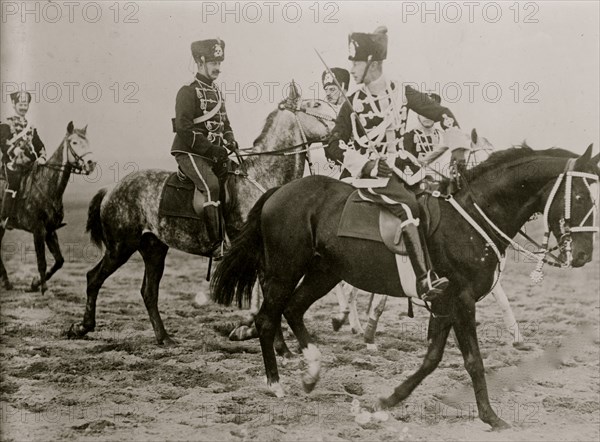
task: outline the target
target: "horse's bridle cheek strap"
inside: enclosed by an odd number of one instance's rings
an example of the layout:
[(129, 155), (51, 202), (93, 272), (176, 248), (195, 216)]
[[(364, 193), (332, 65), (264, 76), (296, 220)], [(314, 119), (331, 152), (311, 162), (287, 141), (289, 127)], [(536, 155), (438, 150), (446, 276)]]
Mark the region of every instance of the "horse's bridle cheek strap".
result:
[[(571, 233), (595, 233), (600, 230), (596, 224), (596, 215), (597, 209), (592, 187), (594, 184), (598, 185), (598, 176), (589, 173), (573, 171), (574, 161), (570, 160), (565, 171), (558, 176), (552, 188), (545, 206), (543, 215), (545, 232), (542, 247), (547, 252), (550, 234), (549, 221), (550, 208), (564, 179), (565, 184), (564, 205), (564, 215), (560, 221), (561, 236), (559, 239), (559, 244), (566, 256), (567, 260), (565, 266), (570, 267), (572, 262), (571, 245), (572, 242)], [(593, 204), (589, 211), (582, 219), (578, 226), (572, 227), (571, 224), (572, 199), (572, 184), (574, 178), (579, 178), (583, 180), (592, 200)], [(591, 226), (584, 226), (591, 214), (593, 222)], [(588, 183), (588, 179), (592, 181), (592, 185)]]

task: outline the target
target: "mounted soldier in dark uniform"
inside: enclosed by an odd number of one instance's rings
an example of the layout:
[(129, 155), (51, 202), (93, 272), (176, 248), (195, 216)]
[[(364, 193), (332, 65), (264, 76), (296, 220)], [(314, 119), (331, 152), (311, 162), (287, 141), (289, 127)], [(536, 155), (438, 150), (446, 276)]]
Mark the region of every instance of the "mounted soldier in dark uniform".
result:
[[(360, 189), (361, 197), (384, 207), (402, 220), (402, 234), (417, 280), (417, 293), (422, 299), (431, 300), (443, 293), (448, 284), (447, 278), (440, 278), (429, 268), (418, 228), (419, 222), (419, 209), (415, 195), (409, 188), (419, 182), (424, 176), (419, 163), (405, 151), (403, 142), (409, 110), (436, 122), (440, 122), (444, 129), (457, 125), (453, 113), (425, 94), (410, 87), (388, 79), (382, 73), (382, 63), (387, 57), (387, 29), (381, 26), (373, 34), (354, 33), (349, 36), (350, 60), (352, 64), (351, 73), (359, 87), (342, 107), (328, 145), (325, 149), (327, 158), (342, 165), (343, 172), (341, 178), (390, 177), (385, 187)], [(380, 154), (375, 156), (374, 150)]]
[[(345, 100), (345, 96), (348, 92), (350, 76), (349, 72), (345, 69), (337, 67), (333, 67), (331, 71), (325, 70), (322, 74), (322, 83), (325, 93), (327, 101), (335, 108), (338, 114)], [(341, 89), (339, 88), (337, 84), (341, 85)]]
[[(424, 158), (428, 154), (434, 151), (443, 141), (443, 132), (435, 126), (435, 121), (421, 115), (417, 116), (420, 126), (413, 129), (403, 136), (403, 146), (405, 150), (420, 160)], [(427, 93), (428, 97), (435, 101), (436, 103), (441, 104), (441, 98), (438, 94), (432, 93)]]
[(2, 172), (8, 184), (5, 192), (0, 213), (0, 227), (9, 228), (9, 219), (13, 217), (20, 185), (23, 177), (29, 172), (36, 161), (40, 164), (46, 164), (46, 153), (44, 145), (38, 135), (37, 131), (25, 117), (28, 111), (31, 100), (31, 93), (21, 90), (10, 95), (15, 112), (14, 116), (8, 117), (5, 123), (0, 124), (0, 149), (2, 153)]
[(223, 238), (223, 230), (221, 226), (221, 209), (224, 196), (220, 194), (220, 181), (225, 182), (229, 152), (236, 151), (238, 147), (226, 112), (224, 98), (215, 82), (220, 72), (220, 65), (224, 58), (225, 43), (220, 38), (193, 42), (191, 46), (192, 55), (197, 65), (198, 72), (191, 84), (181, 87), (176, 97), (176, 116), (173, 122), (173, 128), (176, 133), (171, 150), (182, 173), (192, 180), (206, 198), (203, 208), (204, 217), (208, 232), (215, 245), (215, 257), (219, 257)]

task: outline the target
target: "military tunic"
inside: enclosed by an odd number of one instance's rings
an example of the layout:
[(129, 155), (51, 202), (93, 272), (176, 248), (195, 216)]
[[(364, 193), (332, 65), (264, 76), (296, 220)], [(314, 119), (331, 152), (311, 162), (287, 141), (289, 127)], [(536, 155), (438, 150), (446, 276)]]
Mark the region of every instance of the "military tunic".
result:
[(5, 123), (0, 124), (0, 149), (2, 153), (2, 166), (8, 181), (8, 191), (18, 191), (22, 175), (30, 169), (34, 161), (41, 156), (45, 156), (45, 147), (38, 134), (37, 130), (29, 123), (25, 117), (16, 115), (8, 118)]
[[(45, 147), (38, 135), (37, 130), (29, 123), (25, 117), (17, 116), (8, 117), (6, 121), (0, 125), (4, 128), (1, 130), (2, 138), (0, 141), (0, 148), (2, 152), (2, 161), (5, 165), (14, 163), (14, 166), (28, 166), (40, 156), (45, 155)], [(20, 158), (16, 158), (16, 153), (21, 150)]]
[[(410, 110), (439, 123), (445, 128), (457, 125), (456, 119), (449, 109), (437, 103), (425, 94), (420, 92), (409, 86), (403, 88), (397, 83), (383, 79), (386, 83), (385, 93), (375, 96), (363, 85), (349, 97), (350, 104), (344, 102), (326, 149), (327, 158), (341, 164), (344, 170), (341, 177), (361, 177), (366, 163), (374, 158), (368, 148), (369, 144), (382, 154), (393, 159), (395, 166), (405, 173), (418, 177), (419, 171), (414, 162), (405, 154), (403, 138), (406, 130), (406, 124)], [(364, 198), (385, 206), (403, 219), (416, 220), (418, 213), (418, 207), (414, 194), (405, 188), (405, 185), (397, 175), (393, 174), (386, 187), (374, 189), (361, 190), (361, 194)]]
[(235, 138), (226, 111), (224, 98), (216, 83), (198, 73), (193, 82), (180, 88), (176, 100), (176, 116), (173, 120), (173, 129), (176, 134), (172, 145), (171, 152), (175, 157), (183, 173), (195, 182), (197, 187), (208, 196), (209, 200), (214, 201), (218, 200), (219, 183), (214, 171), (221, 174), (226, 166), (227, 147), (231, 149), (235, 148)]

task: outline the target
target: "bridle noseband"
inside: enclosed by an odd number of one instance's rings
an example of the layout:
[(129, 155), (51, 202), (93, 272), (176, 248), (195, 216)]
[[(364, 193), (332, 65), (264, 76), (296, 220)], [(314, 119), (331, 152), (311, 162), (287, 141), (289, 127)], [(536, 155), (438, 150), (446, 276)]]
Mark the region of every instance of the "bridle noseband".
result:
[[(85, 168), (85, 162), (84, 157), (93, 153), (91, 150), (83, 153), (82, 155), (77, 154), (68, 140), (68, 135), (64, 140), (61, 147), (63, 150), (63, 159), (65, 150), (68, 156), (61, 164), (47, 163), (42, 166), (53, 170), (64, 171), (68, 168), (72, 174), (89, 175), (92, 170), (86, 171)], [(69, 161), (68, 155), (72, 155), (74, 162)]]

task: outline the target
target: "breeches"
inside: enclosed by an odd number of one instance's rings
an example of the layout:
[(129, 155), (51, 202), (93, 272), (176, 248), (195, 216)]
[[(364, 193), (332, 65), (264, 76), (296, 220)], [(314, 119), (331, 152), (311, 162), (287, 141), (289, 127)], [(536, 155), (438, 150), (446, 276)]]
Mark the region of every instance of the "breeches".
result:
[(192, 180), (197, 188), (206, 196), (208, 201), (219, 202), (219, 181), (212, 169), (212, 165), (210, 161), (202, 157), (187, 153), (178, 153), (175, 157), (180, 169), (188, 178)]
[(4, 170), (6, 178), (7, 178), (8, 186), (6, 190), (15, 191), (15, 192), (19, 190), (20, 183), (23, 172), (20, 170), (13, 170), (9, 169), (6, 165), (3, 165)]
[(396, 175), (392, 175), (386, 187), (380, 188), (376, 188), (360, 189), (360, 193), (363, 198), (369, 200), (386, 209), (399, 218), (405, 223), (411, 223), (418, 224), (419, 214), (419, 206), (416, 197), (413, 192), (407, 189), (402, 181)]

